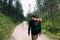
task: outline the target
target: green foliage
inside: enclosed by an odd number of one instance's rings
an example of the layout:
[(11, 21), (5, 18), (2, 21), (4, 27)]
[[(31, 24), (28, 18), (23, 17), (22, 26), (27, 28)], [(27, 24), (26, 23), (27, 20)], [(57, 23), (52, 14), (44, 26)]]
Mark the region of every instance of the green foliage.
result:
[(9, 38), (11, 34), (13, 29), (15, 28), (15, 24), (13, 22), (10, 18), (6, 16), (1, 13), (0, 14), (0, 40), (7, 40), (7, 38)]
[(42, 27), (43, 29), (47, 29), (48, 30), (47, 28), (53, 25), (52, 22), (44, 22), (46, 23), (42, 23)]
[[(38, 13), (42, 16), (42, 21), (43, 19), (42, 26), (42, 30), (45, 30), (43, 31), (49, 35), (49, 34), (53, 37), (58, 39), (56, 40), (60, 40), (60, 9), (57, 7), (60, 5), (59, 1), (60, 3), (60, 0), (45, 0), (43, 1), (43, 5), (39, 3), (41, 3), (41, 0), (37, 0), (36, 2), (37, 6), (37, 9), (40, 11)], [(58, 4), (58, 5), (57, 6), (57, 4)], [(42, 5), (42, 6), (41, 7), (41, 5)], [(41, 15), (41, 14), (42, 14), (43, 15)]]
[(31, 15), (32, 14), (28, 13), (26, 19), (28, 23), (29, 21), (30, 19), (31, 21)]
[(54, 23), (55, 21), (58, 25), (60, 22), (60, 9), (59, 9), (55, 11), (54, 14), (54, 21), (55, 19)]
[[(46, 22), (46, 24), (43, 24), (42, 28), (43, 26), (42, 31), (42, 32), (46, 34), (47, 35), (53, 39), (51, 40), (60, 40), (60, 26), (59, 28), (56, 26), (54, 25), (53, 27), (52, 24), (50, 22)], [(47, 23), (48, 23), (48, 24), (47, 25)]]
[(60, 40), (60, 18), (59, 20), (60, 16), (60, 9), (56, 10), (53, 14), (54, 14), (54, 22), (51, 22), (47, 21), (47, 18), (44, 18), (47, 16), (44, 16), (43, 20), (45, 20), (42, 24), (42, 31), (55, 39)]
[(34, 12), (32, 12), (34, 16), (35, 15), (38, 19), (39, 18), (38, 15), (37, 10), (34, 10)]
[(60, 34), (59, 32), (56, 36), (56, 34), (52, 34), (51, 32), (44, 30), (41, 31), (51, 38), (53, 39), (51, 40), (60, 40)]
[(37, 11), (35, 11), (31, 13), (28, 13), (26, 19), (27, 21), (31, 20), (31, 16), (34, 15), (38, 18), (38, 16)]
[[(21, 4), (18, 0), (16, 1), (17, 0), (8, 0), (10, 1), (6, 0), (2, 0), (4, 1), (0, 1), (1, 2), (3, 3), (1, 4), (0, 5), (0, 12), (1, 12), (5, 15), (9, 16), (15, 23), (18, 22), (23, 22), (21, 21), (25, 20), (25, 18), (23, 14), (23, 9)], [(15, 2), (15, 4), (14, 6), (13, 1)]]

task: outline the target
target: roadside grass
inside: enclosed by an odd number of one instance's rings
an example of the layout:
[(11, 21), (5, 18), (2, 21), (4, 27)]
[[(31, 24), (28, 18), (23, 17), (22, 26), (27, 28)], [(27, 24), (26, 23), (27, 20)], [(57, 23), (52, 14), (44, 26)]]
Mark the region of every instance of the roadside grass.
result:
[(53, 34), (50, 32), (46, 30), (42, 30), (42, 32), (48, 36), (53, 40), (60, 40), (60, 33), (59, 35)]
[(0, 14), (0, 40), (8, 40), (8, 38), (9, 38), (11, 34), (13, 29), (14, 29), (16, 25), (15, 24), (12, 20), (10, 20), (12, 19), (7, 16), (1, 13)]
[(46, 34), (46, 35), (50, 37), (54, 40), (60, 40), (60, 26), (56, 24), (54, 25), (53, 26), (52, 22), (44, 22), (46, 23), (42, 23), (42, 32)]
[(52, 14), (54, 14), (53, 17), (53, 22), (49, 21), (48, 21), (46, 17), (47, 17), (46, 14), (43, 18), (44, 23), (43, 21), (42, 23), (42, 32), (49, 36), (55, 40), (60, 40), (60, 9), (58, 9)]

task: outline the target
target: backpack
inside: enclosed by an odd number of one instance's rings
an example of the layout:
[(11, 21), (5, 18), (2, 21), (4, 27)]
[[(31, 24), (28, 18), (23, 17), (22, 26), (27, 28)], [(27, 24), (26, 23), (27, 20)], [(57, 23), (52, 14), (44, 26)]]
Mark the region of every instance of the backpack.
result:
[(40, 26), (41, 22), (34, 21), (34, 25), (33, 32), (38, 33), (40, 31), (41, 27)]

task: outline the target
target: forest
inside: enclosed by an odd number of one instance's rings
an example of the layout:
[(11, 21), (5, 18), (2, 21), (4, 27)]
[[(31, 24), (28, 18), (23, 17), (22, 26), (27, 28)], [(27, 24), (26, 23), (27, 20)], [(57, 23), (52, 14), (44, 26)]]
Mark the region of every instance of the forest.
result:
[[(7, 40), (9, 38), (11, 34), (13, 29), (14, 29), (16, 25), (20, 23), (24, 20), (25, 20), (25, 18), (23, 14), (23, 9), (21, 3), (17, 0), (0, 0), (0, 40)], [(14, 4), (12, 3), (15, 2)]]
[[(37, 10), (35, 10), (32, 12), (30, 13), (29, 11), (26, 17), (23, 15), (24, 9), (23, 11), (22, 4), (17, 0), (0, 0), (0, 40), (8, 40), (8, 39), (10, 36), (12, 32), (13, 29), (14, 31), (15, 26), (23, 22), (23, 21), (27, 21), (28, 22), (30, 20), (31, 16), (32, 13), (33, 15), (37, 16), (43, 20), (42, 24), (41, 25), (42, 27), (41, 28), (42, 32), (54, 39), (59, 40), (60, 40), (60, 0), (43, 0), (43, 3), (42, 0), (36, 0), (36, 2), (37, 8), (36, 6)], [(42, 4), (41, 5), (41, 3), (42, 3)]]
[[(33, 11), (35, 12), (31, 12), (33, 13), (33, 15), (37, 16), (43, 20), (41, 27), (42, 32), (51, 37), (57, 40), (60, 40), (60, 0), (43, 0), (43, 2), (40, 1), (42, 0), (36, 0), (37, 8), (38, 9)], [(31, 13), (28, 13), (27, 18), (28, 22), (30, 20), (31, 14)], [(41, 4), (42, 3), (44, 4)]]

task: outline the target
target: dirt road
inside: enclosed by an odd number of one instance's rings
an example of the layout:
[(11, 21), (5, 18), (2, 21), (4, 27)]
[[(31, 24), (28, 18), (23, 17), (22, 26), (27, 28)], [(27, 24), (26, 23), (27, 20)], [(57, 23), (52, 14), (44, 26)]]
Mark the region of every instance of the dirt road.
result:
[[(28, 30), (28, 26), (26, 22), (24, 22), (16, 26), (15, 30), (14, 30), (10, 39), (8, 40), (31, 40), (31, 36), (28, 36), (28, 32), (27, 34)], [(42, 35), (37, 37), (39, 38), (36, 40), (52, 40), (45, 35), (46, 34), (40, 34)]]

